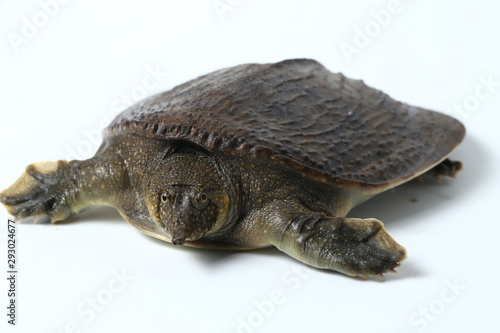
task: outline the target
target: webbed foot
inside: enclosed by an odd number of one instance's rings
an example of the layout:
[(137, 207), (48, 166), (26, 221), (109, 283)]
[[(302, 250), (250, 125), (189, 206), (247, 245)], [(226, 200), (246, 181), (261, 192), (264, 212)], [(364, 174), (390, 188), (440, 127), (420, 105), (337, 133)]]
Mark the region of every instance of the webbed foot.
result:
[(462, 169), (462, 163), (459, 161), (453, 161), (447, 158), (439, 164), (425, 173), (424, 175), (427, 175), (432, 177), (439, 181), (440, 177), (440, 176), (444, 176), (455, 177), (458, 172)]
[(385, 230), (382, 223), (376, 219), (336, 218), (323, 216), (319, 214), (296, 219), (286, 231), (277, 247), (301, 261), (316, 267), (334, 270), (352, 276), (359, 276), (365, 278), (373, 276), (380, 276), (387, 272), (393, 272), (406, 257), (406, 250), (394, 240)]
[(52, 222), (63, 220), (67, 217), (72, 214), (71, 206), (68, 202), (75, 193), (72, 188), (70, 178), (71, 168), (66, 161), (59, 161), (55, 162), (42, 162), (30, 164), (18, 180), (9, 187), (0, 193), (0, 201), (6, 208), (18, 221), (32, 216), (36, 218), (45, 215), (49, 217)]

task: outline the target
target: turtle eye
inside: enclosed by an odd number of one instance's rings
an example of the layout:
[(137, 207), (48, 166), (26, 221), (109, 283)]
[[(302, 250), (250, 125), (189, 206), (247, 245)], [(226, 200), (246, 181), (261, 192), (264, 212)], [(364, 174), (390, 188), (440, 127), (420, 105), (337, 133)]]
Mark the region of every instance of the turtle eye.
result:
[(209, 203), (209, 199), (207, 194), (203, 193), (197, 195), (192, 198), (192, 202), (194, 206), (195, 207), (199, 210), (205, 209), (208, 205)]
[(167, 200), (167, 194), (165, 193), (163, 193), (161, 197), (161, 200), (164, 202), (168, 201)]

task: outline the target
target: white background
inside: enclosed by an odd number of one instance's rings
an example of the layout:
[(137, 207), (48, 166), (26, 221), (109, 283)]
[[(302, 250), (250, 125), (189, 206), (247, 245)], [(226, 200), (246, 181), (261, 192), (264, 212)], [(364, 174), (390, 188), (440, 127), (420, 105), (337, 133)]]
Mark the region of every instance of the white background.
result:
[[(452, 114), (467, 126), (467, 138), (452, 157), (464, 162), (464, 170), (453, 180), (409, 184), (383, 194), (352, 211), (350, 216), (379, 218), (396, 240), (408, 249), (408, 257), (396, 275), (388, 274), (385, 283), (374, 279), (365, 281), (307, 267), (274, 249), (245, 252), (220, 252), (175, 247), (139, 233), (111, 209), (92, 210), (59, 224), (25, 222), (18, 224), (18, 326), (6, 324), (7, 280), (0, 279), (1, 331), (16, 332), (333, 332), (445, 332), (498, 331), (500, 255), (498, 202), (499, 174), (500, 50), (498, 38), (500, 6), (491, 1), (400, 1), (394, 10), (391, 0), (365, 1), (211, 1), (73, 1), (55, 6), (55, 2), (2, 0), (0, 4), (0, 162), (0, 189), (9, 186), (30, 162), (91, 156), (98, 146), (97, 137), (101, 126), (127, 105), (126, 101), (162, 91), (212, 70), (248, 62), (272, 62), (295, 57), (315, 58), (331, 70), (360, 79), (402, 101)], [(6, 273), (6, 211), (1, 209), (1, 267)], [(227, 12), (216, 11), (214, 4), (231, 6)], [(355, 54), (342, 53), (347, 46), (356, 47)], [(389, 9), (394, 11), (390, 16), (380, 14)], [(94, 298), (99, 312), (91, 307)], [(124, 274), (122, 283), (114, 276)], [(156, 82), (149, 77), (156, 70)], [(454, 105), (463, 105), (459, 113)], [(484, 80), (494, 82), (485, 87)]]

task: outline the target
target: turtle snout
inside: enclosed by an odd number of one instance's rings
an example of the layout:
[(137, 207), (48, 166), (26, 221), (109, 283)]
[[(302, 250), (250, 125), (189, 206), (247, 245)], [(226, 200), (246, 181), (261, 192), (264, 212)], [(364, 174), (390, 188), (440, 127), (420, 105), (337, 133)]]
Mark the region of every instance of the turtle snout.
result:
[(185, 239), (181, 238), (173, 238), (172, 240), (172, 244), (175, 245), (184, 245), (185, 241)]
[(172, 234), (172, 244), (175, 245), (184, 245), (186, 238), (186, 233), (185, 229), (176, 229)]
[(186, 241), (189, 237), (186, 225), (186, 223), (178, 218), (173, 221), (175, 222), (170, 225), (170, 227), (165, 227), (164, 232), (170, 235), (171, 237), (171, 243), (175, 245), (184, 245)]

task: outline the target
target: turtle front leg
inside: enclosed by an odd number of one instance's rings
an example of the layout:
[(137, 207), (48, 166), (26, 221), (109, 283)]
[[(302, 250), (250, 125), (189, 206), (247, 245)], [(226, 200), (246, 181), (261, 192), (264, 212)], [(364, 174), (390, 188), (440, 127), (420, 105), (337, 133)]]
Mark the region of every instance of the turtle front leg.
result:
[(321, 216), (321, 213), (296, 217), (291, 221), (281, 238), (275, 240), (275, 246), (299, 260), (315, 267), (334, 270), (348, 275), (365, 277), (378, 275), (390, 271), (399, 266), (406, 256), (406, 252), (386, 231), (381, 222), (375, 219), (364, 219)]
[(106, 166), (95, 158), (89, 160), (68, 162), (63, 160), (52, 162), (40, 162), (31, 164), (26, 167), (25, 171), (15, 183), (0, 193), (0, 201), (12, 215), (19, 220), (31, 217), (48, 216), (52, 222), (63, 220), (72, 215), (78, 213), (87, 207), (99, 205), (107, 205), (109, 196), (104, 195), (113, 193), (116, 182), (116, 172), (111, 172), (111, 168)]
[(78, 188), (72, 184), (73, 174), (72, 169), (67, 161), (58, 161), (56, 162), (41, 162), (28, 165), (19, 179), (9, 187), (0, 193), (0, 200), (9, 212), (18, 219), (24, 219), (32, 216), (36, 217), (46, 215), (50, 217), (52, 221), (62, 220), (72, 214), (74, 204), (71, 199), (75, 197)]
[(385, 230), (382, 223), (375, 219), (363, 219), (340, 217), (329, 217), (322, 213), (298, 210), (295, 208), (278, 204), (272, 204), (269, 208), (261, 211), (255, 215), (258, 221), (254, 224), (262, 234), (257, 238), (264, 238), (270, 243), (291, 256), (309, 265), (320, 268), (334, 270), (352, 276), (368, 277), (383, 274), (399, 266), (406, 257), (406, 250), (395, 241)]

